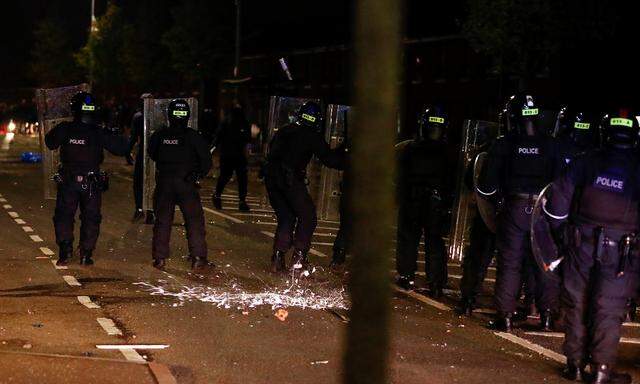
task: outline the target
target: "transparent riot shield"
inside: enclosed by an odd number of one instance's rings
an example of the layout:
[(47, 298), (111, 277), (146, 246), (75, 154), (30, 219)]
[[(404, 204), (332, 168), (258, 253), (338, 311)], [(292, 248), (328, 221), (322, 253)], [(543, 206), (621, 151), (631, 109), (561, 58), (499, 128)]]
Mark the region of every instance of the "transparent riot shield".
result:
[(471, 189), (473, 181), (473, 164), (477, 154), (487, 150), (490, 144), (498, 135), (498, 124), (493, 122), (474, 120), (466, 120), (463, 125), (463, 132), (457, 172), (456, 194), (452, 212), (451, 229), (448, 243), (450, 260), (461, 262), (469, 244), (471, 224), (477, 212), (474, 194)]
[[(339, 208), (342, 191), (341, 187), (343, 175), (342, 171), (331, 169), (327, 167), (321, 167), (318, 194), (316, 198), (316, 202), (318, 211), (318, 218), (322, 220), (336, 221), (340, 220)], [(349, 122), (352, 121), (353, 109), (349, 106), (332, 104), (327, 107), (325, 139), (331, 148), (336, 148), (344, 142), (348, 130)]]
[(58, 124), (72, 119), (72, 114), (70, 110), (70, 100), (77, 92), (89, 92), (90, 88), (88, 84), (77, 85), (57, 88), (41, 89), (35, 90), (35, 95), (38, 114), (39, 128), (40, 146), (43, 157), (43, 175), (44, 199), (56, 199), (56, 185), (52, 178), (53, 174), (57, 173), (60, 163), (59, 150), (52, 151), (47, 148), (45, 144), (44, 138), (47, 133)]
[[(146, 150), (151, 136), (154, 132), (168, 126), (167, 108), (169, 104), (174, 98), (159, 99), (149, 98), (144, 98), (144, 123), (143, 127), (144, 133), (143, 184), (143, 211), (149, 211), (153, 210), (153, 198), (155, 187), (155, 178), (156, 168), (155, 163), (148, 155)], [(187, 101), (190, 107), (191, 113), (188, 125), (191, 129), (198, 130), (198, 102), (196, 98), (180, 98)]]

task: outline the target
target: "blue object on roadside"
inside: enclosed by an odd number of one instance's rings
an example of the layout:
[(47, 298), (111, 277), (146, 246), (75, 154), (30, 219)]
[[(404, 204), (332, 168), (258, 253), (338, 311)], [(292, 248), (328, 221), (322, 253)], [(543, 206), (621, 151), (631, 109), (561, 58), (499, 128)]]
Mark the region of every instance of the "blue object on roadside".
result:
[(42, 156), (40, 153), (34, 152), (23, 152), (21, 155), (21, 161), (25, 163), (40, 163), (42, 160)]

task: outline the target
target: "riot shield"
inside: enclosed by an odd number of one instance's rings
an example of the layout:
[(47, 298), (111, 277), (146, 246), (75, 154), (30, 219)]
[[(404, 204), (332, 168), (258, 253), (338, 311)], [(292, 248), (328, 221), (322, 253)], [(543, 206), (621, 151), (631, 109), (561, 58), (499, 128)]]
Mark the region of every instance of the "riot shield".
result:
[(56, 185), (52, 178), (53, 174), (57, 173), (60, 163), (60, 156), (58, 150), (54, 151), (49, 150), (45, 144), (44, 138), (47, 133), (59, 123), (72, 120), (72, 113), (69, 108), (71, 99), (77, 92), (90, 92), (90, 86), (87, 84), (81, 84), (72, 86), (56, 88), (42, 89), (36, 89), (35, 95), (38, 114), (40, 146), (43, 157), (42, 161), (44, 194), (45, 199), (56, 199)]
[(463, 125), (463, 131), (457, 170), (456, 193), (452, 213), (451, 228), (448, 241), (449, 257), (454, 261), (462, 261), (464, 254), (469, 243), (470, 229), (474, 216), (477, 212), (475, 194), (471, 191), (473, 179), (465, 181), (467, 174), (473, 172), (469, 168), (473, 166), (473, 162), (477, 154), (486, 150), (490, 144), (498, 135), (498, 123), (476, 120), (466, 120)]
[[(144, 132), (143, 136), (144, 146), (143, 171), (143, 211), (153, 211), (153, 198), (155, 187), (155, 176), (156, 170), (155, 163), (148, 155), (147, 150), (150, 137), (156, 131), (168, 126), (167, 108), (169, 103), (176, 98), (156, 99), (149, 97), (144, 99), (144, 121), (143, 128)], [(188, 125), (191, 129), (198, 130), (198, 100), (195, 98), (180, 98), (187, 101), (191, 109), (191, 113)]]
[(480, 152), (475, 158), (473, 165), (473, 181), (474, 191), (473, 191), (478, 212), (486, 226), (491, 232), (496, 233), (497, 219), (497, 213), (495, 204), (484, 196), (479, 193), (477, 188), (482, 170), (485, 165), (487, 157), (487, 152)]
[(558, 275), (555, 272), (562, 261), (563, 255), (559, 254), (556, 244), (552, 235), (550, 226), (545, 215), (545, 205), (550, 196), (552, 184), (548, 184), (540, 193), (535, 203), (531, 216), (530, 232), (531, 248), (532, 254), (537, 265), (542, 271), (552, 278), (559, 279)]
[[(316, 200), (318, 211), (318, 218), (322, 220), (336, 221), (340, 220), (339, 208), (342, 191), (341, 187), (343, 175), (342, 171), (331, 169), (327, 167), (321, 167), (318, 194)], [(325, 139), (332, 149), (337, 147), (343, 143), (347, 132), (347, 128), (352, 120), (353, 109), (349, 106), (332, 104), (327, 107)]]

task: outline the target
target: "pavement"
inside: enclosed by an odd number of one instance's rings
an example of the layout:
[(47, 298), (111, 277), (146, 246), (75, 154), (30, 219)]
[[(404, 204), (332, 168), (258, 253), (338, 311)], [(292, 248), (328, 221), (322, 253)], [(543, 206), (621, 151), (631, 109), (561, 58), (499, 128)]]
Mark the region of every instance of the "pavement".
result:
[[(252, 213), (237, 212), (237, 194), (233, 184), (225, 191), (223, 211), (213, 209), (210, 200), (214, 179), (204, 180), (202, 192), (206, 216), (209, 257), (218, 267), (205, 275), (190, 272), (182, 217), (177, 211), (172, 238), (172, 254), (165, 273), (151, 268), (151, 225), (130, 222), (133, 211), (131, 180), (132, 167), (125, 166), (124, 159), (108, 157), (104, 168), (112, 172), (111, 189), (104, 195), (102, 228), (92, 267), (81, 267), (76, 256), (66, 270), (54, 267), (57, 249), (52, 224), (54, 201), (43, 199), (41, 165), (19, 163), (20, 152), (37, 147), (37, 139), (18, 136), (11, 149), (0, 154), (0, 383), (272, 383), (340, 383), (343, 346), (348, 316), (347, 273), (327, 268), (337, 222), (321, 222), (314, 238), (311, 259), (317, 270), (307, 279), (271, 275), (268, 271), (274, 220), (262, 187), (252, 174), (250, 201)], [(496, 333), (486, 328), (491, 313), (492, 269), (480, 302), (484, 310), (470, 318), (457, 316), (451, 309), (455, 304), (461, 268), (456, 261), (451, 261), (449, 289), (444, 300), (435, 301), (418, 292), (395, 291), (392, 301), (391, 345), (389, 362), (391, 383), (511, 383), (515, 381), (531, 383), (560, 383), (562, 334), (536, 335), (534, 318), (511, 335)], [(640, 380), (637, 358), (640, 335), (638, 324), (625, 325), (625, 342), (621, 346), (620, 365)], [(394, 252), (389, 250), (390, 278)]]

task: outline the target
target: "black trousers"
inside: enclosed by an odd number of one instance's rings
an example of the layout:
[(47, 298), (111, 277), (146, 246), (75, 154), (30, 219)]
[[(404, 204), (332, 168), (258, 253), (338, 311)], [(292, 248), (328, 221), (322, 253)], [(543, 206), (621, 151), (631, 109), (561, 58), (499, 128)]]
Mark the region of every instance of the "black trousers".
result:
[(463, 274), (461, 282), (461, 293), (463, 299), (475, 299), (482, 291), (482, 285), (486, 276), (489, 267), (494, 256), (496, 244), (496, 236), (487, 228), (479, 214), (476, 215), (472, 223), (470, 238), (470, 247), (462, 262)]
[(444, 288), (447, 282), (447, 256), (442, 236), (443, 216), (444, 206), (438, 198), (426, 197), (423, 203), (415, 204), (407, 203), (401, 204), (398, 215), (397, 238), (396, 265), (398, 274), (402, 276), (413, 276), (417, 270), (418, 251), (420, 240), (424, 234), (425, 242), (425, 255), (427, 279), (429, 284), (433, 287)]
[(215, 193), (217, 196), (221, 195), (225, 187), (232, 177), (235, 171), (238, 183), (238, 192), (240, 200), (245, 200), (247, 193), (248, 176), (247, 165), (247, 158), (242, 154), (232, 156), (221, 155), (220, 160), (220, 174), (217, 183)]
[(94, 186), (90, 188), (87, 184), (80, 183), (75, 181), (69, 180), (58, 185), (55, 211), (53, 219), (57, 243), (61, 244), (63, 241), (74, 242), (74, 227), (76, 211), (80, 208), (80, 237), (79, 248), (86, 250), (94, 250), (99, 236), (101, 218), (101, 207), (102, 193), (100, 189)]
[[(626, 301), (637, 294), (638, 286), (638, 273), (640, 261), (637, 254), (632, 259), (632, 264), (627, 266), (625, 274), (618, 277), (619, 265), (621, 258), (617, 246), (605, 246), (601, 255), (596, 255), (593, 237), (593, 227), (583, 226), (579, 228), (583, 238), (580, 245), (575, 246), (570, 249), (562, 265), (563, 276), (561, 301), (565, 314), (566, 329), (563, 350), (568, 359), (580, 359), (600, 364), (614, 364), (617, 356), (621, 327), (626, 315)], [(607, 237), (617, 241), (624, 233), (616, 231), (607, 232)]]
[(334, 241), (333, 248), (334, 252), (337, 250), (346, 250), (348, 242), (347, 235), (348, 218), (346, 211), (346, 196), (343, 190), (340, 196), (339, 206), (340, 222), (338, 232)]
[[(498, 220), (497, 237), (498, 259), (497, 272), (497, 279), (495, 287), (495, 302), (497, 311), (502, 314), (512, 313), (516, 311), (518, 297), (522, 287), (523, 273), (528, 267), (534, 263), (530, 245), (530, 224), (532, 203), (526, 199), (516, 199), (507, 202)], [(535, 279), (535, 300), (539, 311), (556, 310), (559, 292), (559, 284), (547, 276), (538, 268), (531, 268), (530, 271)]]
[(270, 203), (275, 212), (277, 219), (277, 225), (274, 243), (274, 250), (286, 252), (293, 246), (296, 250), (307, 252), (310, 248), (313, 234), (317, 225), (317, 215), (315, 206), (304, 181), (298, 178), (288, 178), (278, 172), (270, 171), (265, 178), (265, 183)]
[(176, 204), (180, 209), (184, 218), (190, 255), (192, 258), (207, 259), (207, 249), (204, 214), (198, 190), (194, 184), (186, 181), (181, 177), (156, 177), (156, 183), (154, 207), (156, 220), (154, 224), (152, 253), (153, 259), (166, 259), (170, 253), (169, 245)]
[(141, 210), (143, 206), (143, 152), (139, 149), (135, 159), (134, 171), (133, 176), (133, 190), (135, 205), (136, 210)]

